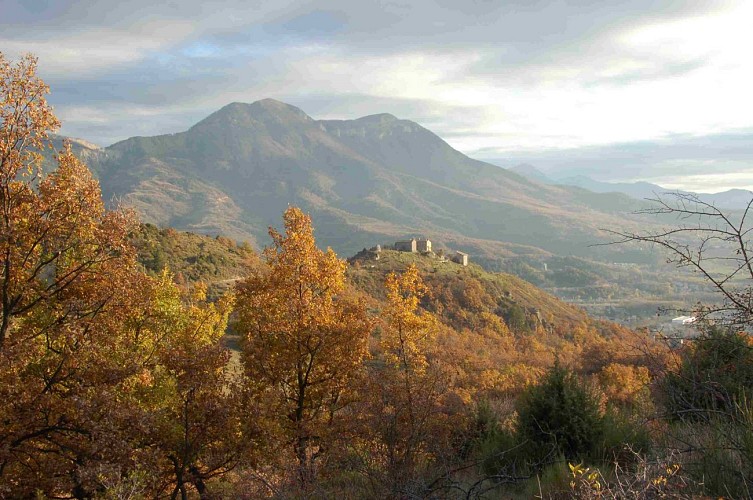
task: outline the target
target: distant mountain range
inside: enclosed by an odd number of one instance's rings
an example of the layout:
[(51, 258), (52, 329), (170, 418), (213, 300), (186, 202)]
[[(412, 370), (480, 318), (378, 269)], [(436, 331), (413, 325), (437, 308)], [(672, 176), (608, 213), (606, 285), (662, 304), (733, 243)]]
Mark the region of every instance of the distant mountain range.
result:
[(574, 187), (552, 185), (467, 157), (418, 124), (383, 113), (352, 120), (315, 120), (294, 106), (268, 99), (249, 104), (235, 103), (225, 106), (184, 132), (152, 137), (134, 137), (101, 149), (75, 139), (72, 146), (98, 176), (106, 199), (119, 200), (136, 208), (146, 222), (208, 234), (220, 234), (264, 246), (268, 226), (279, 224), (282, 211), (290, 204), (298, 204), (313, 215), (319, 241), (346, 255), (375, 244), (420, 234), (487, 260), (520, 255), (539, 257), (555, 254), (619, 260), (633, 258), (628, 247), (610, 248), (588, 246), (607, 239), (598, 229), (642, 225), (646, 222), (628, 214), (642, 204), (626, 195), (601, 194)]
[[(647, 182), (617, 183), (598, 181), (586, 176), (576, 176), (554, 179), (550, 177), (530, 164), (522, 164), (511, 168), (509, 170), (534, 181), (550, 185), (576, 186), (597, 193), (619, 193), (627, 195), (638, 200), (655, 199), (659, 195), (666, 193), (680, 193), (691, 194), (687, 191), (667, 189), (659, 185)], [(721, 209), (728, 210), (735, 210), (744, 209), (753, 196), (750, 191), (739, 189), (733, 189), (722, 192), (716, 193), (695, 193), (702, 201), (712, 204)]]

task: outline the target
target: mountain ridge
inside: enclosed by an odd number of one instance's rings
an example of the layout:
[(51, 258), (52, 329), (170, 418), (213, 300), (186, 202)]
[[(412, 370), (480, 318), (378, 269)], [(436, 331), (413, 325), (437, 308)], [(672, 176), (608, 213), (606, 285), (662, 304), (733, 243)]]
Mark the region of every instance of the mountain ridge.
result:
[(578, 175), (559, 178), (551, 178), (531, 164), (522, 164), (507, 169), (533, 181), (551, 185), (571, 186), (581, 188), (598, 194), (619, 193), (637, 200), (652, 200), (661, 195), (675, 193), (693, 195), (697, 196), (700, 201), (711, 204), (721, 209), (730, 210), (743, 210), (753, 196), (750, 191), (742, 189), (731, 189), (721, 192), (715, 193), (693, 192), (682, 190), (666, 188), (648, 181), (624, 182), (613, 182), (599, 181), (584, 175)]
[(98, 150), (81, 149), (100, 181), (106, 198), (116, 198), (137, 208), (146, 222), (209, 234), (221, 234), (256, 244), (289, 204), (299, 204), (318, 220), (319, 241), (349, 255), (366, 246), (418, 232), (433, 234), (434, 239), (445, 240), (473, 254), (489, 259), (522, 252), (597, 255), (604, 252), (587, 245), (604, 240), (597, 235), (597, 228), (636, 223), (610, 207), (608, 198), (569, 187), (544, 185), (490, 164), (465, 156), (422, 125), (384, 113), (347, 120), (315, 120), (297, 107), (270, 98), (250, 103), (229, 103), (183, 132), (149, 137), (133, 137)]

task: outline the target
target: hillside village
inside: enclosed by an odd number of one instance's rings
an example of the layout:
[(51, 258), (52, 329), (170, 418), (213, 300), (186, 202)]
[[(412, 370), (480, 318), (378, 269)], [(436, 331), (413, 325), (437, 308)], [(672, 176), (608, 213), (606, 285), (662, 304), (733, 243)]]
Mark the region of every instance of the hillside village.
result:
[[(456, 251), (448, 257), (443, 249), (439, 249), (437, 252), (433, 252), (432, 241), (428, 239), (418, 238), (412, 238), (409, 240), (396, 241), (390, 248), (399, 252), (418, 253), (432, 256), (437, 258), (441, 262), (453, 262), (467, 267), (469, 263), (469, 254), (460, 251)], [(370, 252), (375, 260), (379, 260), (382, 249), (382, 245), (377, 245), (367, 250), (365, 248), (361, 253), (366, 252)]]

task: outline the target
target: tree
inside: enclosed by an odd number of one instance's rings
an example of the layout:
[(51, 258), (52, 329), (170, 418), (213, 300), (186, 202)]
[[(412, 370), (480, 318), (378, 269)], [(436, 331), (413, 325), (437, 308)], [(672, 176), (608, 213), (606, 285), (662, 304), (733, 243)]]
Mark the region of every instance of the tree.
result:
[(156, 283), (152, 300), (152, 318), (141, 327), (169, 332), (155, 348), (154, 363), (135, 377), (124, 392), (143, 413), (140, 419), (146, 423), (144, 433), (135, 437), (162, 452), (157, 467), (161, 469), (161, 477), (171, 490), (171, 498), (186, 498), (190, 485), (203, 497), (208, 493), (207, 480), (225, 474), (237, 466), (245, 455), (255, 452), (251, 449), (257, 436), (255, 422), (244, 426), (242, 412), (248, 401), (237, 377), (227, 371), (230, 352), (221, 343), (234, 300), (233, 295), (224, 295), (215, 303), (206, 302), (206, 287), (200, 283), (187, 293), (181, 293), (167, 272), (163, 272)]
[(59, 124), (43, 97), (48, 89), (36, 75), (36, 60), (28, 55), (13, 66), (0, 56), (0, 300), (2, 304), (0, 323), (0, 427), (0, 496), (24, 498), (37, 496), (89, 498), (116, 484), (128, 484), (157, 496), (171, 483), (183, 495), (189, 482), (201, 493), (204, 481), (227, 470), (238, 459), (239, 440), (238, 394), (226, 379), (227, 352), (219, 343), (231, 306), (230, 298), (207, 304), (201, 288), (192, 298), (183, 297), (164, 275), (157, 280), (140, 273), (129, 237), (136, 228), (136, 220), (130, 212), (105, 209), (98, 182), (67, 146), (56, 157), (57, 168), (48, 174), (41, 170), (41, 152), (47, 145), (47, 134)]
[(57, 170), (45, 175), (41, 170), (41, 151), (46, 145), (47, 134), (59, 125), (44, 97), (49, 88), (36, 75), (36, 60), (28, 55), (13, 66), (0, 55), (0, 301), (2, 305), (0, 324), (0, 405), (0, 489), (15, 496), (33, 495), (36, 489), (49, 493), (72, 491), (74, 496), (86, 496), (94, 464), (127, 456), (116, 423), (123, 415), (116, 403), (115, 388), (135, 365), (133, 356), (116, 354), (124, 346), (122, 332), (147, 283), (135, 269), (135, 256), (127, 240), (134, 221), (128, 213), (105, 210), (98, 185), (88, 170), (67, 148), (57, 156)]
[[(2, 303), (2, 317), (0, 321), (0, 351), (4, 347), (14, 317), (24, 313), (30, 307), (24, 296), (26, 281), (40, 274), (47, 261), (31, 258), (41, 253), (41, 244), (33, 240), (27, 242), (28, 226), (34, 223), (37, 195), (33, 192), (32, 185), (42, 161), (40, 151), (45, 145), (49, 132), (54, 130), (60, 125), (44, 97), (50, 90), (36, 75), (36, 59), (28, 55), (15, 65), (11, 65), (0, 52), (0, 95), (2, 105), (0, 109), (0, 236), (2, 273), (0, 286)], [(30, 252), (29, 258), (24, 257)]]
[(190, 295), (172, 284), (168, 272), (151, 279), (139, 270), (130, 236), (137, 228), (135, 216), (127, 211), (105, 209), (98, 182), (67, 146), (55, 158), (57, 168), (48, 173), (41, 171), (41, 153), (47, 145), (47, 134), (59, 124), (43, 97), (48, 89), (36, 75), (36, 60), (29, 55), (13, 66), (0, 55), (0, 351), (0, 497), (89, 498), (129, 491), (152, 497), (187, 495), (190, 486), (205, 498), (209, 479), (225, 473), (255, 453), (247, 453), (258, 437), (257, 427), (242, 420), (240, 414), (252, 412), (238, 379), (228, 375), (229, 352), (220, 344), (233, 303), (229, 295), (210, 304), (204, 286), (196, 286)]
[(316, 246), (310, 217), (298, 208), (290, 206), (283, 215), (285, 235), (272, 228), (268, 230), (274, 245), (265, 250), (266, 267), (254, 272), (237, 286), (238, 329), (244, 336), (244, 361), (249, 378), (262, 385), (271, 397), (270, 411), (275, 417), (292, 447), (298, 466), (299, 479), (306, 486), (315, 476), (315, 459), (325, 452), (330, 437), (328, 433), (352, 398), (354, 379), (358, 376), (367, 353), (367, 340), (372, 325), (366, 314), (364, 303), (345, 294), (345, 263), (330, 249), (321, 252)]
[(426, 493), (417, 479), (430, 463), (449, 448), (447, 444), (453, 431), (459, 428), (452, 411), (443, 412), (444, 396), (452, 398), (452, 389), (446, 372), (431, 357), (439, 325), (434, 315), (420, 308), (421, 299), (429, 292), (414, 264), (400, 274), (390, 272), (385, 281), (387, 304), (381, 312), (380, 362), (370, 367), (366, 393), (370, 395), (362, 411), (367, 433), (376, 445), (373, 452), (381, 466), (371, 471), (388, 490), (382, 494), (396, 496)]
[(727, 415), (732, 416), (740, 405), (746, 404), (753, 396), (753, 341), (748, 334), (716, 328), (710, 328), (699, 341), (694, 342), (684, 353), (679, 367), (676, 372), (669, 373), (664, 381), (664, 389), (667, 400), (667, 406), (671, 417), (683, 420), (706, 420), (713, 416)]
[(654, 206), (640, 211), (641, 214), (673, 219), (673, 225), (659, 230), (640, 233), (606, 230), (617, 238), (612, 244), (634, 243), (655, 245), (667, 252), (667, 262), (675, 265), (679, 268), (687, 268), (700, 275), (721, 297), (720, 303), (700, 306), (694, 312), (702, 318), (712, 318), (717, 322), (730, 326), (748, 328), (753, 320), (753, 249), (750, 238), (753, 228), (749, 216), (753, 202), (753, 193), (751, 200), (743, 211), (726, 213), (711, 203), (704, 201), (695, 194), (678, 192), (660, 196), (653, 200)]
[(610, 404), (621, 409), (629, 410), (644, 415), (651, 407), (651, 402), (649, 386), (651, 380), (649, 370), (645, 367), (612, 362), (602, 368), (597, 377), (602, 389)]
[(401, 370), (406, 377), (422, 374), (428, 365), (427, 351), (435, 337), (438, 324), (437, 320), (431, 313), (419, 310), (420, 301), (428, 293), (428, 288), (423, 282), (415, 265), (411, 265), (401, 274), (389, 273), (385, 283), (387, 298), (387, 306), (382, 313), (387, 327), (381, 338), (381, 345), (386, 361), (392, 366)]
[(534, 454), (541, 460), (552, 459), (560, 453), (570, 460), (579, 460), (593, 456), (602, 434), (602, 426), (598, 400), (577, 378), (575, 374), (556, 363), (539, 384), (530, 388), (521, 398), (518, 407), (518, 432), (530, 441)]

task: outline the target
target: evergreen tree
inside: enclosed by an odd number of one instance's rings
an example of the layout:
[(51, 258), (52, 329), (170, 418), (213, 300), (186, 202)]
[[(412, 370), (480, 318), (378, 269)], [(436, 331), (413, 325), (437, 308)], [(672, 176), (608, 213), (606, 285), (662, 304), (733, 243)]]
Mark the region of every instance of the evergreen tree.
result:
[(561, 454), (570, 460), (585, 459), (592, 455), (602, 436), (602, 422), (598, 401), (590, 391), (578, 379), (575, 374), (556, 363), (539, 384), (530, 388), (521, 398), (518, 409), (519, 415), (518, 430), (522, 437), (530, 441), (532, 450), (538, 459), (546, 459)]

